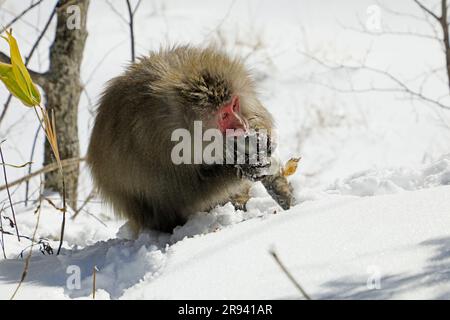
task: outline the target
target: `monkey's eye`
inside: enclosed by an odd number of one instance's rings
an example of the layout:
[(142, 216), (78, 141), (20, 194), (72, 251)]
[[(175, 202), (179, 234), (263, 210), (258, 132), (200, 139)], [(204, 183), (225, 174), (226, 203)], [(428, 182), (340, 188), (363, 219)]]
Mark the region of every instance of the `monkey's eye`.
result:
[(221, 119), (223, 120), (227, 119), (229, 115), (228, 112), (223, 112), (221, 115)]

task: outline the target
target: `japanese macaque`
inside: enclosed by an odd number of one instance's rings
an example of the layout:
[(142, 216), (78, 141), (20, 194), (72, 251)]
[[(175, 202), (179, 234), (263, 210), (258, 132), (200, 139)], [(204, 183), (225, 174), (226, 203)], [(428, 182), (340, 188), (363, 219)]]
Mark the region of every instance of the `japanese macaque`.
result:
[(144, 228), (170, 232), (178, 225), (184, 224), (189, 216), (195, 213), (208, 211), (218, 205), (231, 201), (243, 206), (248, 198), (249, 183), (258, 179), (271, 185), (272, 196), (277, 194), (283, 207), (288, 208), (292, 199), (291, 189), (285, 178), (280, 176), (266, 176), (265, 165), (255, 164), (240, 165), (195, 163), (185, 164), (175, 164), (171, 158), (172, 151), (177, 142), (172, 140), (172, 133), (178, 129), (194, 130), (194, 121), (201, 121), (204, 130), (214, 128), (226, 137), (228, 130), (244, 133), (251, 129), (257, 130), (265, 129), (269, 138), (273, 131), (273, 118), (257, 98), (254, 83), (251, 76), (239, 59), (233, 58), (214, 48), (201, 49), (187, 46), (181, 46), (153, 53), (130, 65), (124, 73), (110, 81), (101, 98), (88, 151), (88, 163), (91, 169), (94, 181), (100, 193), (119, 215), (128, 219), (135, 233)]

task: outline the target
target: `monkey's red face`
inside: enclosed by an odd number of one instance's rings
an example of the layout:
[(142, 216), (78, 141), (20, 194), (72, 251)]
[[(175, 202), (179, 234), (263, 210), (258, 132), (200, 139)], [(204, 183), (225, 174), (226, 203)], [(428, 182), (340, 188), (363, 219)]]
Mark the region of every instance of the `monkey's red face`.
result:
[(239, 98), (238, 96), (233, 96), (230, 102), (220, 107), (217, 112), (217, 122), (219, 130), (224, 134), (229, 135), (239, 135), (243, 134), (248, 131), (248, 124), (241, 112), (241, 108)]

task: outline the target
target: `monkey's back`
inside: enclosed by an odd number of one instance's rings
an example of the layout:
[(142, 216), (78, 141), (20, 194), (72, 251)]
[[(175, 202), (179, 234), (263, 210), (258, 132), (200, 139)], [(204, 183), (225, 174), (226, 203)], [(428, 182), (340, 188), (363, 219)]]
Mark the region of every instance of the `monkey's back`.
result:
[[(135, 229), (148, 228), (170, 231), (177, 225), (184, 223), (187, 217), (196, 212), (209, 210), (216, 205), (229, 199), (230, 195), (237, 193), (244, 183), (235, 176), (220, 176), (206, 179), (196, 165), (174, 165), (170, 156), (174, 144), (171, 140), (172, 130), (189, 127), (188, 119), (190, 110), (183, 109), (179, 94), (187, 90), (186, 81), (195, 81), (195, 75), (206, 69), (209, 73), (237, 74), (246, 72), (239, 63), (212, 49), (203, 50), (185, 47), (180, 47), (154, 53), (127, 68), (125, 73), (111, 80), (101, 97), (88, 151), (88, 161), (94, 181), (100, 193), (108, 203), (112, 205), (116, 213), (129, 219)], [(219, 68), (214, 62), (223, 64)]]

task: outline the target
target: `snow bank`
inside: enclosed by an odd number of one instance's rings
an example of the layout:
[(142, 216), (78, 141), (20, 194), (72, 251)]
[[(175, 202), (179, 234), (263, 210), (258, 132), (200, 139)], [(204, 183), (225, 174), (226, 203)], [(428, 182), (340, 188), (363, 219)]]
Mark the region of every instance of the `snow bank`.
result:
[(151, 277), (126, 290), (121, 298), (128, 299), (161, 299), (165, 298), (182, 299), (260, 299), (301, 298), (299, 294), (274, 262), (268, 251), (274, 247), (283, 261), (309, 294), (315, 299), (356, 298), (450, 298), (448, 287), (450, 280), (448, 250), (449, 240), (447, 227), (450, 222), (450, 186), (393, 195), (387, 195), (368, 198), (345, 198), (305, 203), (281, 214), (271, 215), (262, 220), (253, 219), (221, 231), (183, 240), (169, 247), (167, 251), (169, 256), (163, 273), (157, 278)]
[[(92, 292), (93, 268), (97, 266), (97, 298), (120, 299), (198, 299), (257, 299), (300, 298), (299, 294), (274, 262), (268, 251), (274, 247), (283, 261), (314, 299), (345, 298), (450, 298), (449, 247), (450, 243), (447, 227), (450, 223), (450, 186), (432, 188), (397, 194), (359, 198), (342, 196), (333, 196), (316, 201), (305, 201), (288, 211), (272, 211), (271, 204), (278, 209), (258, 186), (253, 190), (255, 197), (250, 204), (249, 212), (236, 211), (229, 203), (210, 212), (194, 216), (187, 224), (176, 229), (172, 235), (152, 231), (141, 234), (137, 240), (115, 239), (99, 242), (83, 248), (64, 249), (61, 256), (44, 256), (37, 252), (33, 256), (27, 278), (19, 292), (18, 298), (48, 299), (89, 298)], [(0, 299), (8, 298), (14, 289), (23, 269), (24, 259), (0, 260)], [(79, 268), (79, 288), (73, 287), (73, 268)]]
[(365, 196), (369, 196), (394, 193), (407, 190), (415, 190), (443, 185), (450, 185), (450, 155), (445, 155), (442, 158), (430, 165), (425, 166), (419, 169), (403, 168), (398, 168), (374, 170), (368, 170), (356, 173), (345, 179), (338, 180), (328, 189), (329, 193), (348, 195)]

